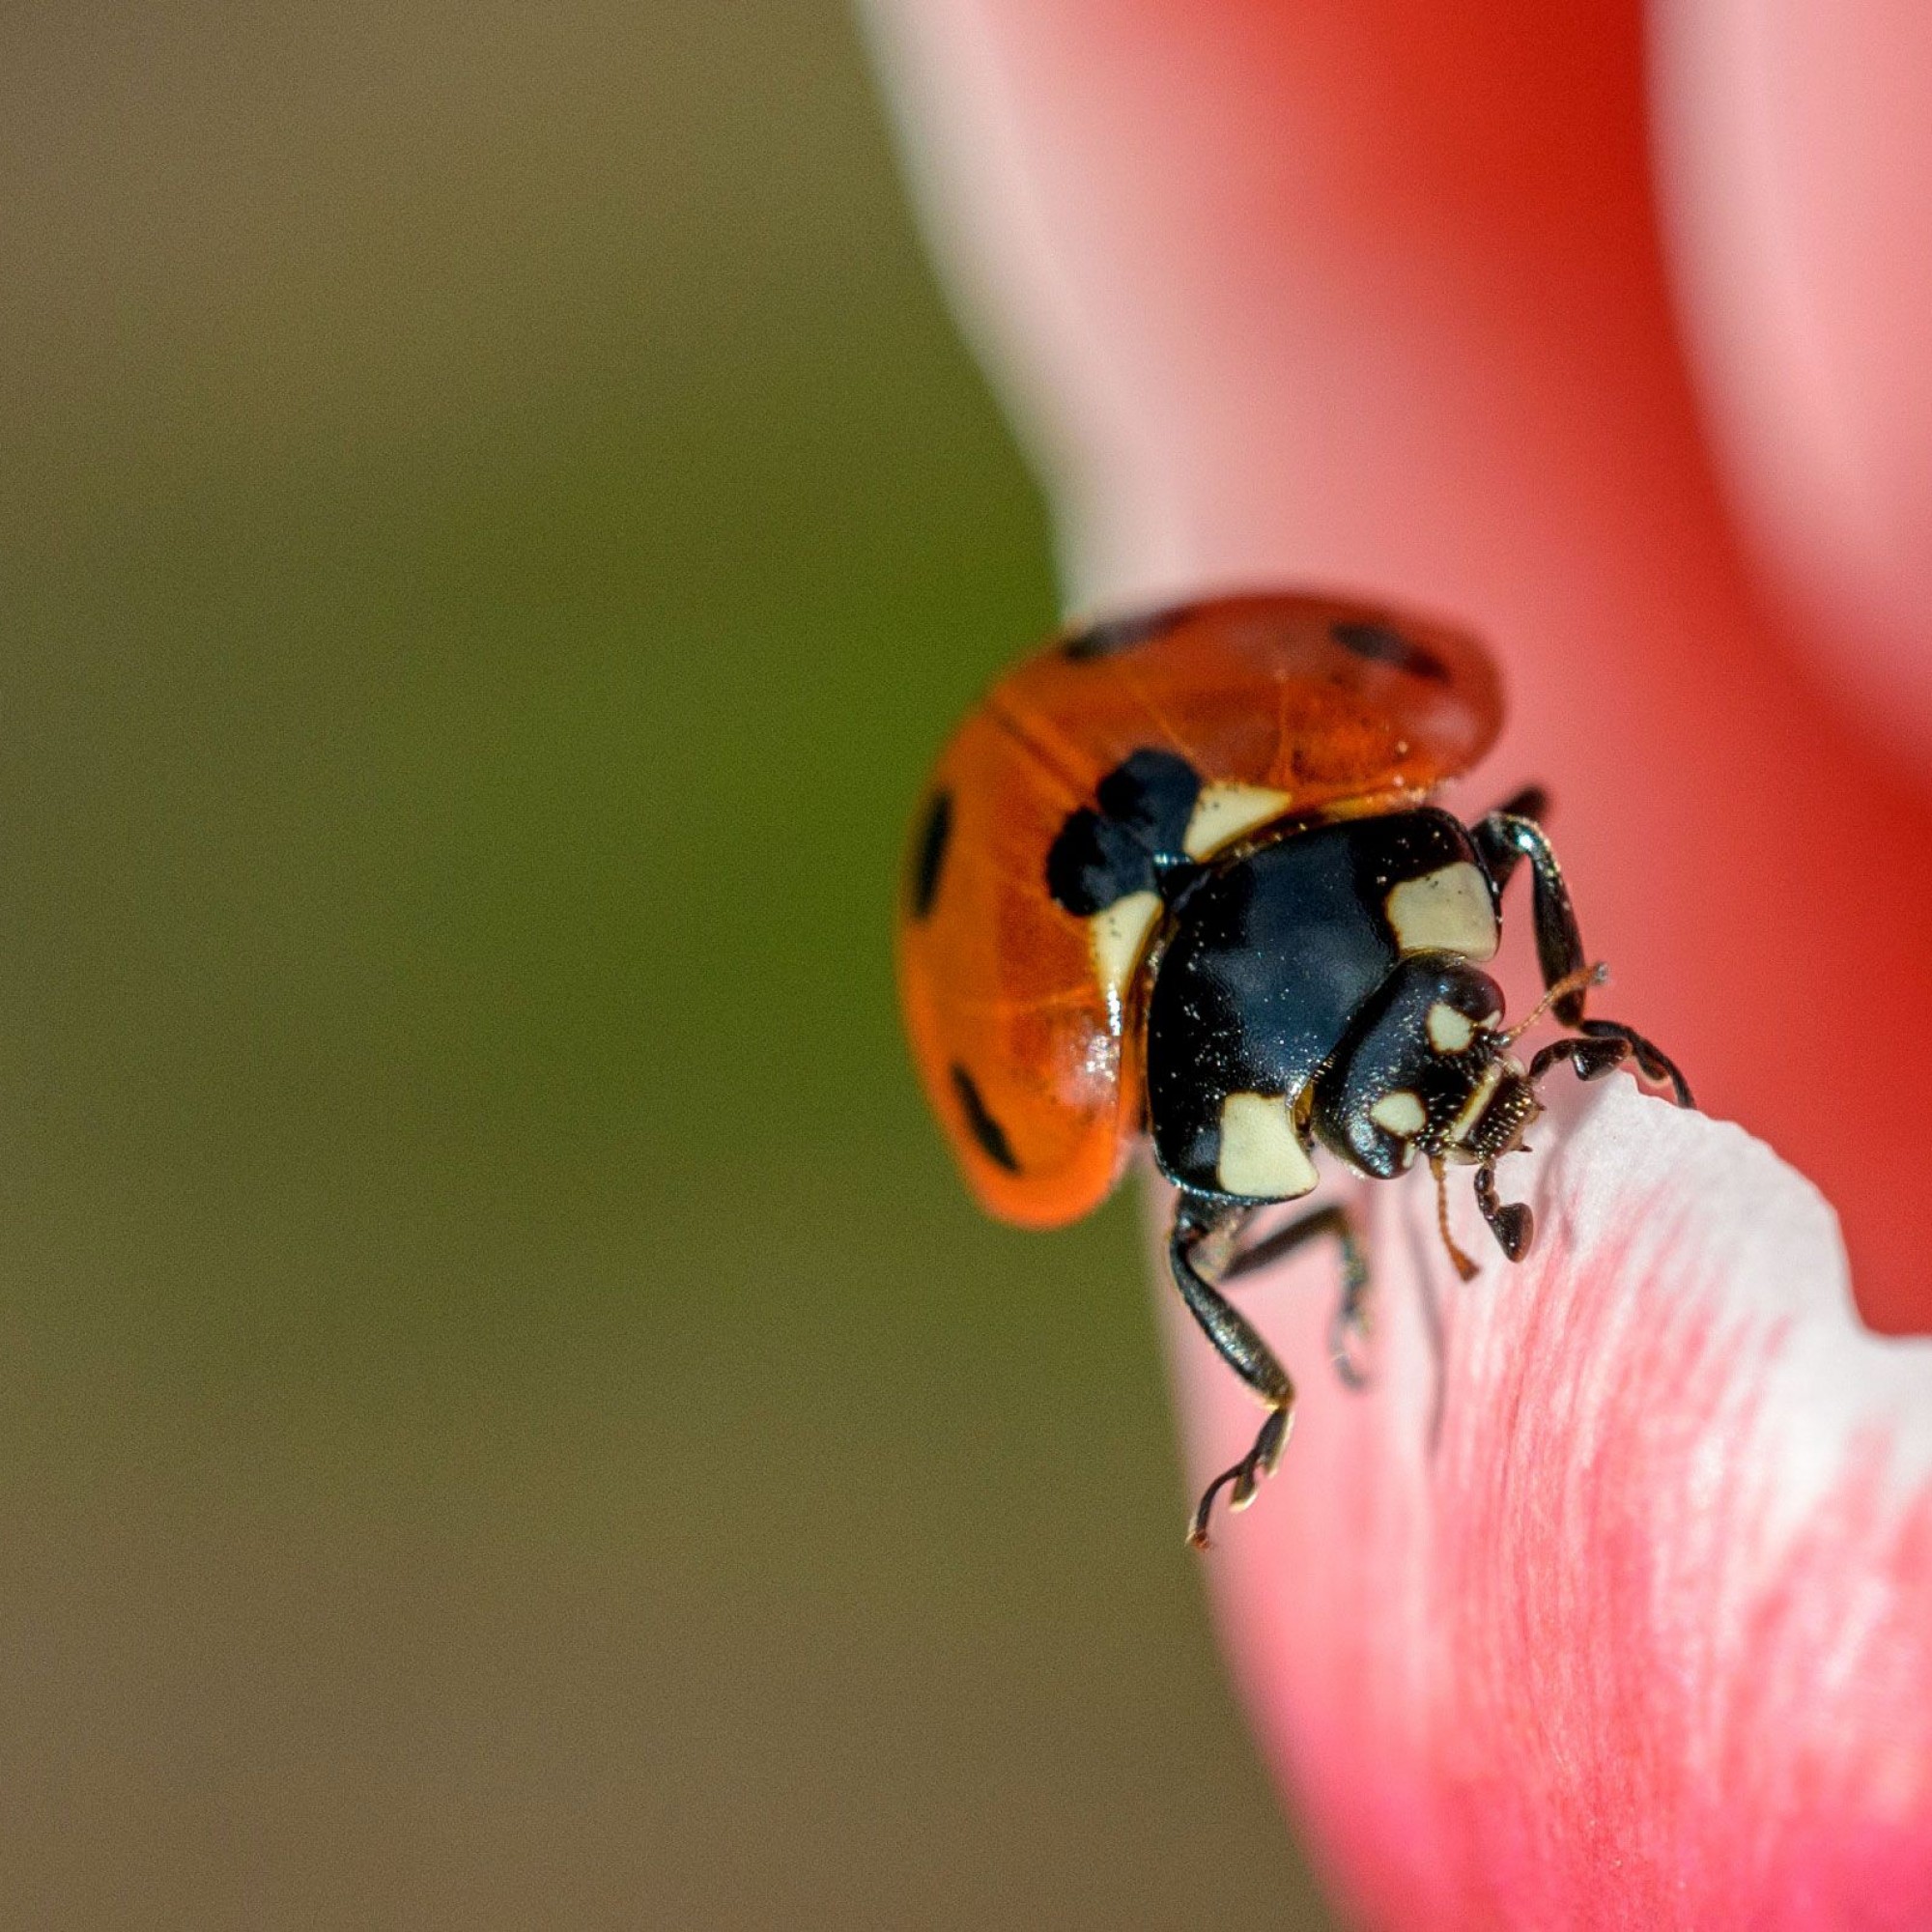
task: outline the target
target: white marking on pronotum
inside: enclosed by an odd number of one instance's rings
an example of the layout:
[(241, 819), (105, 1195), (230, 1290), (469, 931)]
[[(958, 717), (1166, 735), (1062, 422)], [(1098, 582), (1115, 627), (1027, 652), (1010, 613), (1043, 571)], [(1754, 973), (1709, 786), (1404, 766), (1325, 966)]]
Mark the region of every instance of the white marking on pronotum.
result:
[(1156, 892), (1145, 891), (1123, 896), (1090, 919), (1091, 945), (1098, 976), (1107, 993), (1116, 1000), (1122, 999), (1137, 966), (1150, 932), (1161, 909), (1161, 899)]
[(1500, 939), (1488, 881), (1474, 865), (1465, 861), (1452, 864), (1421, 877), (1401, 882), (1389, 890), (1384, 904), (1389, 923), (1404, 952), (1449, 952), (1472, 960), (1485, 960), (1494, 955)]
[(1221, 1113), (1221, 1146), (1217, 1168), (1218, 1182), (1227, 1193), (1260, 1199), (1293, 1199), (1312, 1191), (1319, 1180), (1311, 1157), (1301, 1142), (1284, 1097), (1238, 1092), (1226, 1097)]
[(1417, 1094), (1407, 1090), (1397, 1090), (1380, 1097), (1370, 1110), (1370, 1119), (1389, 1132), (1400, 1137), (1408, 1138), (1418, 1133), (1426, 1123), (1426, 1111)]
[(1468, 1046), (1474, 1035), (1474, 1024), (1468, 1016), (1445, 1002), (1435, 1002), (1429, 1009), (1426, 1020), (1427, 1033), (1432, 1046), (1437, 1054), (1450, 1055), (1460, 1053)]
[(1184, 834), (1183, 848), (1189, 857), (1202, 861), (1249, 831), (1283, 813), (1292, 803), (1292, 794), (1275, 789), (1232, 782), (1210, 783), (1199, 795)]

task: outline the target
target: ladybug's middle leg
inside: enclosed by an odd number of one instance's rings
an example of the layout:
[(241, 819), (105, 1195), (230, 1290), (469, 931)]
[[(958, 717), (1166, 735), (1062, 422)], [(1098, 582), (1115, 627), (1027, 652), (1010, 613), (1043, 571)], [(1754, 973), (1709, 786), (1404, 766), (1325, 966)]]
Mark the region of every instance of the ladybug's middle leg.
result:
[(1220, 1285), (1274, 1264), (1312, 1240), (1327, 1237), (1336, 1239), (1342, 1265), (1342, 1289), (1329, 1328), (1330, 1358), (1344, 1384), (1356, 1390), (1367, 1386), (1368, 1375), (1358, 1356), (1370, 1334), (1370, 1276), (1361, 1236), (1352, 1212), (1339, 1202), (1308, 1211), (1246, 1248), (1236, 1251), (1219, 1273)]
[(1287, 1439), (1294, 1400), (1293, 1382), (1253, 1324), (1231, 1304), (1196, 1264), (1203, 1249), (1217, 1249), (1248, 1210), (1184, 1191), (1177, 1201), (1169, 1246), (1170, 1270), (1188, 1309), (1222, 1358), (1269, 1409), (1249, 1454), (1208, 1484), (1191, 1519), (1188, 1541), (1196, 1549), (1208, 1547), (1208, 1525), (1212, 1504), (1223, 1489), (1230, 1490), (1231, 1506), (1239, 1510), (1251, 1501), (1262, 1477), (1274, 1469)]

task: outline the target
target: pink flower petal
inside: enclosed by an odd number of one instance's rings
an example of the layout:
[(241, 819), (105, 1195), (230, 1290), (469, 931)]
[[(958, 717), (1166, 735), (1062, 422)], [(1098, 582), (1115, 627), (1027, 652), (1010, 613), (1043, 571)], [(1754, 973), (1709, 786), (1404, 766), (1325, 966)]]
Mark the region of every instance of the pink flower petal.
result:
[(1732, 472), (1769, 567), (1809, 613), (1806, 639), (1839, 680), (1920, 760), (1932, 753), (1932, 11), (1918, 0), (1669, 0), (1653, 11), (1669, 236), (1692, 341)]
[(1873, 1121), (1932, 1088), (1932, 1031), (1911, 1018), (1932, 1000), (1932, 897), (1920, 892), (1932, 814), (1810, 685), (1768, 621), (1716, 489), (1655, 230), (1639, 11), (1495, 0), (1477, 8), (1354, 0), (874, 0), (921, 180), (971, 315), (1058, 483), (1079, 597), (1102, 603), (1236, 581), (1349, 584), (1456, 614), (1494, 639), (1513, 684), (1513, 725), (1470, 798), (1545, 779), (1590, 945), (1616, 968), (1615, 1008), (1677, 1055), (1708, 1107), (1763, 1134), (1825, 1187), (1846, 1220), (1861, 1308), (1883, 1328), (1932, 1327), (1932, 1197), (1916, 1135)]
[[(1335, 1288), (1332, 1260), (1303, 1257), (1241, 1295), (1301, 1379), (1303, 1398), (1290, 1452), (1248, 1514), (1219, 1522), (1211, 1565), (1227, 1646), (1263, 1731), (1332, 1871), (1373, 1926), (1919, 1927), (1932, 1921), (1932, 1341), (1880, 1341), (1857, 1324), (1833, 1216), (1814, 1190), (1742, 1131), (1642, 1096), (1623, 1078), (1581, 1090), (1562, 1077), (1533, 1155), (1503, 1163), (1504, 1195), (1533, 1202), (1539, 1240), (1523, 1264), (1504, 1264), (1461, 1192), (1459, 1236), (1486, 1264), (1472, 1284), (1457, 1285), (1441, 1259), (1428, 1177), (1376, 1189), (1377, 1381), (1353, 1397), (1326, 1371), (1323, 1333)], [(1257, 1412), (1179, 1316), (1175, 1321), (1201, 1481), (1246, 1446)]]

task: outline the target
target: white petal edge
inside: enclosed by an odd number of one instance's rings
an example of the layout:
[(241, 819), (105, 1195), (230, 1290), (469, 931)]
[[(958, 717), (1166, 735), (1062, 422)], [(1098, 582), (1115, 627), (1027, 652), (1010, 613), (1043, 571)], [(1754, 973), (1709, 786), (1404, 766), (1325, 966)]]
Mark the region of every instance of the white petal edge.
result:
[[(1565, 1077), (1548, 1083), (1552, 1111), (1500, 1171), (1504, 1198), (1530, 1200), (1539, 1218), (1536, 1251), (1520, 1266), (1501, 1261), (1458, 1178), (1455, 1232), (1485, 1265), (1472, 1283), (1458, 1283), (1441, 1254), (1428, 1176), (1368, 1188), (1379, 1313), (1373, 1389), (1352, 1398), (1325, 1367), (1324, 1331), (1335, 1289), (1332, 1256), (1308, 1254), (1237, 1293), (1297, 1378), (1303, 1397), (1287, 1456), (1250, 1513), (1218, 1522), (1209, 1572), (1226, 1645), (1264, 1741), (1329, 1863), (1369, 1922), (1522, 1925), (1577, 1922), (1889, 1924), (1932, 1896), (1932, 1340), (1877, 1338), (1857, 1321), (1835, 1218), (1816, 1190), (1744, 1131), (1640, 1095), (1625, 1077), (1581, 1090)], [(1257, 1410), (1170, 1310), (1193, 1479), (1224, 1466), (1251, 1436)], [(1886, 1916), (1858, 1910), (1876, 1860), (1889, 1875)]]

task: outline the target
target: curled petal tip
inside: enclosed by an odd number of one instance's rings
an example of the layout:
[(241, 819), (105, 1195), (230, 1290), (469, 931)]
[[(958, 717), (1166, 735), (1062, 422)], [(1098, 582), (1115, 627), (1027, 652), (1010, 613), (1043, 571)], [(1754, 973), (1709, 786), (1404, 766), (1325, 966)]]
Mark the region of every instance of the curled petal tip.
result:
[[(1216, 1592), (1227, 1638), (1273, 1755), (1336, 1873), (1373, 1923), (1523, 1927), (1600, 1922), (1849, 1926), (1932, 1923), (1932, 1341), (1884, 1341), (1860, 1326), (1833, 1214), (1813, 1188), (1743, 1132), (1613, 1083), (1555, 1092), (1543, 1153), (1514, 1170), (1536, 1206), (1543, 1237), (1525, 1261), (1461, 1286), (1445, 1264), (1425, 1188), (1381, 1188), (1372, 1252), (1382, 1321), (1378, 1387), (1355, 1400), (1325, 1377), (1307, 1377), (1298, 1437), (1260, 1511), (1227, 1533)], [(1310, 1256), (1251, 1284), (1252, 1308), (1289, 1362), (1314, 1355), (1334, 1286)], [(1246, 1406), (1184, 1342), (1183, 1412), (1195, 1442), (1219, 1442), (1245, 1421)], [(1881, 1912), (1861, 1861), (1877, 1846), (1893, 1889)]]

